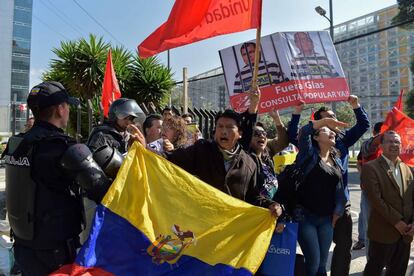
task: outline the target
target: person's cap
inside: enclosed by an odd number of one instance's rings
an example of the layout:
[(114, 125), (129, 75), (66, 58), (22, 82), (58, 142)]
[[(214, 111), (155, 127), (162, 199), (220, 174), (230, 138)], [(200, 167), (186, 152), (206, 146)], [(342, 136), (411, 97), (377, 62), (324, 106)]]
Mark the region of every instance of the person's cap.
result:
[(27, 99), (28, 107), (32, 110), (41, 110), (51, 106), (60, 104), (64, 102), (74, 105), (79, 105), (80, 101), (76, 98), (69, 96), (68, 92), (62, 84), (58, 82), (52, 81), (48, 81), (42, 83), (35, 86), (31, 89)]

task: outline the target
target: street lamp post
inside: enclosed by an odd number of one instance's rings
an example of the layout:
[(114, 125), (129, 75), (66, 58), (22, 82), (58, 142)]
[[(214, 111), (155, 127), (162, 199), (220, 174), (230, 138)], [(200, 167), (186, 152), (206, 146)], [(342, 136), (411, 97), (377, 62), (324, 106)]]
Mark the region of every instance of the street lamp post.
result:
[[(315, 11), (320, 15), (324, 17), (329, 21), (330, 25), (329, 29), (332, 42), (334, 42), (334, 36), (333, 17), (333, 9), (332, 0), (329, 0), (329, 19), (326, 15), (326, 10), (320, 6), (315, 7)], [(335, 113), (336, 111), (336, 102), (332, 102), (332, 109)]]
[(320, 15), (324, 17), (329, 21), (330, 25), (329, 29), (330, 31), (330, 35), (333, 42), (334, 40), (334, 35), (333, 18), (333, 9), (332, 0), (329, 0), (329, 19), (326, 15), (326, 10), (320, 6), (317, 6), (315, 9), (316, 12)]

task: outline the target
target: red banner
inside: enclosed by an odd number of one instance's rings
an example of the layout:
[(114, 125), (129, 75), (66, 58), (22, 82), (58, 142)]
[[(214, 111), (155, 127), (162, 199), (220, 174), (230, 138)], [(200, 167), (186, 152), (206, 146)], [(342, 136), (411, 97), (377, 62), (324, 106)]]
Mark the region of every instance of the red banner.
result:
[(163, 24), (141, 43), (138, 47), (139, 56), (145, 58), (169, 49), (192, 43), (198, 41), (211, 37), (245, 30), (260, 27), (261, 19), (261, 0), (235, 0), (231, 1), (225, 0), (176, 0), (169, 17), (167, 21)]
[(410, 166), (414, 166), (414, 120), (410, 118), (395, 107), (388, 113), (381, 129), (381, 134), (388, 130), (393, 130), (397, 132), (401, 136), (402, 146), (402, 152), (400, 156), (401, 160), (405, 163)]
[[(349, 89), (345, 78), (325, 78), (327, 79), (307, 80), (293, 80), (261, 88), (261, 99), (259, 105), (259, 113), (265, 113), (275, 109), (281, 109), (296, 105), (301, 101), (308, 103), (316, 103), (340, 101), (344, 101), (348, 99), (349, 95)], [(232, 106), (236, 111), (241, 112), (245, 111), (249, 107), (248, 96), (246, 93), (241, 93), (230, 97), (230, 101)]]

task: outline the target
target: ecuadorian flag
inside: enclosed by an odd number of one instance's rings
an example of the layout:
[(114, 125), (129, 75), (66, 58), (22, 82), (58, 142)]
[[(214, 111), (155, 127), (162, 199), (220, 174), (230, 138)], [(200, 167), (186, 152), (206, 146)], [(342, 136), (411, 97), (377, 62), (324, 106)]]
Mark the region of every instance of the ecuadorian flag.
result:
[(161, 157), (145, 149), (136, 142), (130, 150), (112, 186), (97, 209), (89, 238), (79, 252), (75, 264), (64, 267), (53, 275), (118, 275), (122, 276), (135, 275), (199, 275), (254, 274), (263, 260), (271, 239), (275, 225), (275, 220), (268, 210), (253, 206), (219, 191)]

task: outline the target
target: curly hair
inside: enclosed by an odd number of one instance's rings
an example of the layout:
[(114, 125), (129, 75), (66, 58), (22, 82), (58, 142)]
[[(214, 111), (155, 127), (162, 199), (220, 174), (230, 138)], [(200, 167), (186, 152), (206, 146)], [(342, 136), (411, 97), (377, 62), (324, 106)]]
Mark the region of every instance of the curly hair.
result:
[(180, 148), (185, 146), (187, 141), (187, 127), (185, 121), (180, 117), (176, 115), (172, 117), (167, 119), (163, 122), (163, 127), (169, 128), (174, 130), (175, 134), (174, 141), (170, 141), (174, 146), (176, 148)]

